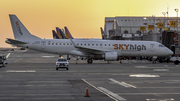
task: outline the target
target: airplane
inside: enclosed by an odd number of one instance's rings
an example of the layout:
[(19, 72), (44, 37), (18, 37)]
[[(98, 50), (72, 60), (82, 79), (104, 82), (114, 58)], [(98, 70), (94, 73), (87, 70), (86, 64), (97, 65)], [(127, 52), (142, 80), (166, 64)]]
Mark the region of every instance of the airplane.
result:
[(13, 39), (7, 38), (6, 43), (15, 45), (21, 47), (25, 47), (30, 49), (48, 53), (56, 54), (61, 55), (69, 55), (87, 57), (87, 63), (92, 63), (94, 58), (95, 59), (103, 59), (106, 61), (118, 61), (119, 57), (126, 56), (150, 56), (154, 57), (163, 56), (170, 56), (174, 53), (172, 51), (160, 43), (152, 41), (137, 41), (117, 40), (76, 40), (69, 38), (71, 39), (42, 39), (34, 35), (32, 35), (15, 15), (9, 14), (11, 15), (9, 15), (14, 35), (15, 39)]
[(102, 27), (100, 27), (101, 31), (102, 40), (104, 40), (105, 39), (105, 35), (103, 30)]
[(61, 29), (59, 29), (61, 37), (63, 38), (61, 39), (67, 39), (67, 37), (66, 37)]
[(70, 39), (74, 39), (69, 31), (67, 27), (64, 27), (66, 36), (68, 39), (72, 38)]
[(53, 35), (53, 39), (60, 39), (56, 32), (54, 31), (56, 30), (52, 30)]
[(62, 39), (62, 37), (60, 33), (59, 27), (56, 27), (57, 34), (60, 39)]

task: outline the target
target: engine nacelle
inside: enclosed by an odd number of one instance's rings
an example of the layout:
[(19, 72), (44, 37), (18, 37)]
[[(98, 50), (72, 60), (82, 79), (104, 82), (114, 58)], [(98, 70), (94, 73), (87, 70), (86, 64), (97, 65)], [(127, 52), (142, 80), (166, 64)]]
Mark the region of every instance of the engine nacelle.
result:
[(104, 55), (105, 60), (108, 61), (117, 61), (118, 59), (118, 53), (116, 52), (106, 52)]

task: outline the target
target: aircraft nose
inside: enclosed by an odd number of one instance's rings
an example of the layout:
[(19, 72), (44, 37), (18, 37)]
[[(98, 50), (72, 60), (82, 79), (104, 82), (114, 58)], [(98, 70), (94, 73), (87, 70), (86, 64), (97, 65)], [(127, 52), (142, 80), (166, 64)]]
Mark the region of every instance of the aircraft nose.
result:
[(173, 51), (172, 52), (169, 48), (168, 51), (169, 55), (173, 55), (174, 54)]

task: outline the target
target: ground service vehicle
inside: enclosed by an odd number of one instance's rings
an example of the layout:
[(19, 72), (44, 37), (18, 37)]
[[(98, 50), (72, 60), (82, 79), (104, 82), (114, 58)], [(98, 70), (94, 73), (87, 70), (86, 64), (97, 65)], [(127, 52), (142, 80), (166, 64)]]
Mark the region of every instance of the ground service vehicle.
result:
[(56, 62), (56, 70), (58, 70), (58, 68), (66, 68), (67, 71), (68, 69), (68, 67), (69, 63), (67, 59), (63, 58), (58, 58), (58, 60)]
[(1, 63), (4, 68), (6, 63), (7, 65), (6, 57), (7, 56), (0, 56), (0, 65)]

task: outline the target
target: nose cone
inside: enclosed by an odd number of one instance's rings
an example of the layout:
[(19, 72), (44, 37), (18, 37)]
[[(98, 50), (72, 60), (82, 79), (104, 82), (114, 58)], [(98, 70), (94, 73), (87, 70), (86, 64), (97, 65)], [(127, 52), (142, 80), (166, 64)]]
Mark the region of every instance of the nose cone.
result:
[(169, 48), (168, 50), (168, 54), (171, 55), (175, 54), (173, 52), (173, 50), (172, 52)]

